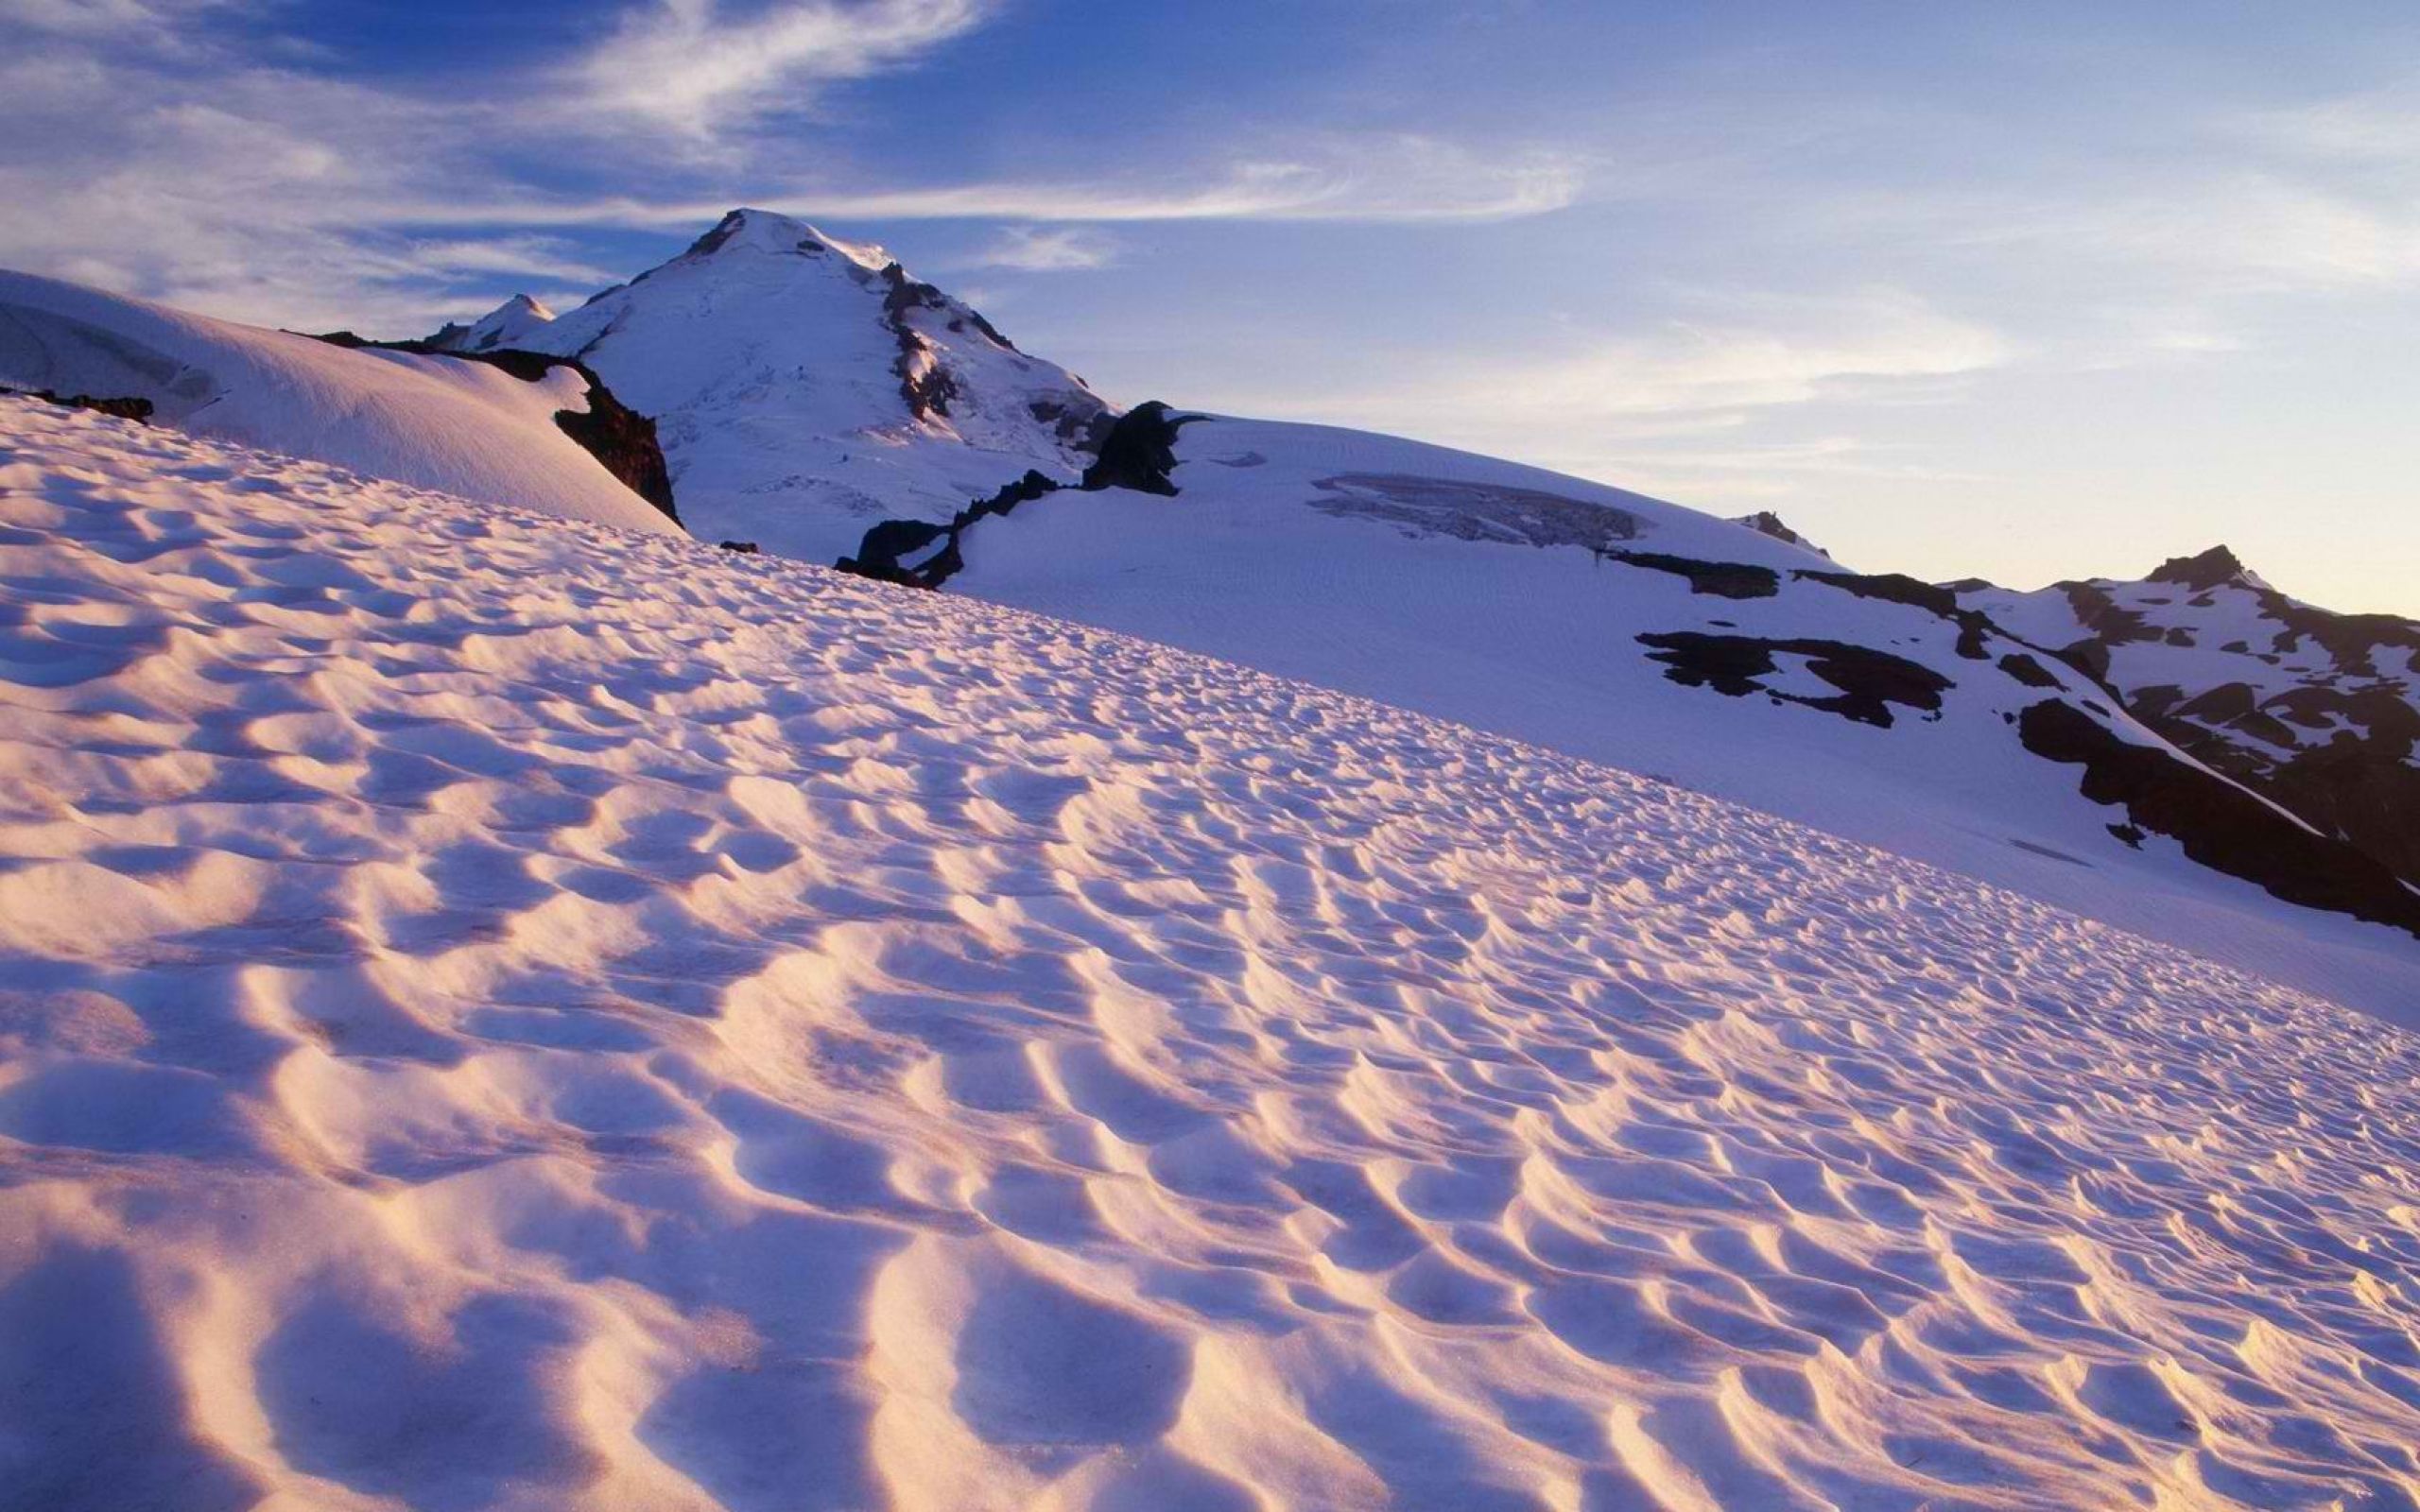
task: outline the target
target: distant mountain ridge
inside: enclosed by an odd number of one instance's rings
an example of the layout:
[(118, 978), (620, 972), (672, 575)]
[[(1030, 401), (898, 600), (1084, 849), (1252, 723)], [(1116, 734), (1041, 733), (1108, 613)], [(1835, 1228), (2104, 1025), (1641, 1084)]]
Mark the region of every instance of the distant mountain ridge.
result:
[(1973, 581), (1956, 585), (1961, 602), (2048, 646), (2109, 685), (2135, 716), (2192, 755), (2375, 859), (2420, 887), (2420, 623), (2385, 614), (2340, 614), (2281, 593), (2221, 544), (2194, 556), (2170, 558), (2136, 581), (2094, 577), (2021, 593)]

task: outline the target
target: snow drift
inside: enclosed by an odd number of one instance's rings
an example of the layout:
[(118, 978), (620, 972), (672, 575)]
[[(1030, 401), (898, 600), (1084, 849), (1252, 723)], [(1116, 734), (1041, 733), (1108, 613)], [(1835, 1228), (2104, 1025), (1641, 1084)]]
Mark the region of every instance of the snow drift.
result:
[(160, 423), (459, 495), (634, 530), (669, 533), (678, 527), (617, 479), (556, 423), (559, 412), (588, 413), (588, 382), (566, 367), (527, 381), (492, 364), (373, 349), (347, 350), (313, 338), (216, 320), (58, 281), (0, 269), (0, 387), (149, 401)]

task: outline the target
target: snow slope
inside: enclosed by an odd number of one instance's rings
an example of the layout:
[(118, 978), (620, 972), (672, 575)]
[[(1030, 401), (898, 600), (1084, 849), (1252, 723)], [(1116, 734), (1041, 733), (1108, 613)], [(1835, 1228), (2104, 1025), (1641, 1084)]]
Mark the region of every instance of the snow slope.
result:
[(2420, 1044), (2405, 1032), (1997, 889), (1603, 766), (1104, 632), (776, 561), (489, 507), (98, 417), (0, 399), (0, 1504), (11, 1508), (2396, 1508), (2420, 1499)]
[[(2420, 947), (2409, 934), (2281, 903), (2260, 887), (2188, 859), (2176, 838), (2119, 834), (2130, 810), (2083, 797), (2081, 767), (2036, 754), (2020, 720), (2035, 705), (2060, 700), (2123, 742), (2169, 750), (2165, 741), (2107, 705), (2107, 695), (2056, 658), (1878, 592), (1949, 599), (1923, 584), (1833, 577), (1839, 564), (1749, 526), (1539, 470), (1367, 433), (1215, 417), (1181, 426), (1167, 497), (1133, 490), (1053, 493), (965, 530), (949, 589), (1182, 646), (1684, 783), (2393, 1014), (2420, 1005)], [(1860, 661), (1883, 701), (1848, 708), (1825, 675), (1824, 650)], [(1744, 658), (1766, 670), (1734, 679), (1725, 663)], [(1730, 567), (1693, 578), (1690, 562)]]
[(869, 524), (887, 515), (940, 519), (1032, 468), (1058, 474), (1081, 471), (1083, 438), (1107, 406), (1065, 369), (1018, 352), (976, 311), (908, 276), (881, 248), (840, 242), (802, 222), (763, 211), (735, 210), (682, 255), (549, 321), (522, 320), (509, 344), (585, 360), (627, 404), (656, 420), (684, 518), (700, 538), (753, 540), (769, 551), (828, 563), (854, 548)]
[(489, 365), (394, 352), (342, 349), (312, 338), (220, 321), (58, 281), (0, 269), (0, 387), (151, 401), (163, 424), (468, 497), (636, 530), (669, 533), (679, 528), (617, 479), (555, 424), (558, 411), (588, 412), (588, 385), (566, 368), (528, 383)]

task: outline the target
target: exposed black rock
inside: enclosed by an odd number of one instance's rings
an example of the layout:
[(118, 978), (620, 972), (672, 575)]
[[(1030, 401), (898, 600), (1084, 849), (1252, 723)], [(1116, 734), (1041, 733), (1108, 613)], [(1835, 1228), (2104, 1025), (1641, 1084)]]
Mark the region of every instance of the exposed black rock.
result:
[(2020, 683), (2036, 688), (2053, 688), (2059, 685), (2057, 678), (2031, 656), (2022, 652), (2011, 652), (2000, 657), (1997, 663), (2000, 670)]
[(2226, 545), (2220, 544), (2195, 556), (2170, 558), (2146, 576), (2147, 581), (2175, 584), (2196, 590), (2207, 590), (2247, 577), (2247, 569)]
[(1986, 660), (1985, 639), (1995, 628), (1987, 617), (1979, 611), (1962, 609), (1953, 590), (1898, 574), (1868, 575), (1797, 568), (1791, 575), (1796, 578), (1818, 581), (1862, 597), (1902, 604), (1925, 610), (1958, 626), (1961, 632), (1955, 645), (1956, 654), (1969, 660)]
[(1055, 437), (1062, 441), (1083, 450), (1097, 453), (1098, 442), (1114, 421), (1104, 406), (1081, 406), (1053, 399), (1038, 399), (1028, 402), (1028, 411), (1036, 421), (1051, 426)]
[(759, 554), (761, 549), (757, 542), (730, 540), (725, 540), (717, 543), (721, 549), (739, 554)]
[(2281, 900), (2404, 929), (2420, 937), (2420, 900), (2385, 864), (2342, 840), (2313, 833), (2242, 787), (2151, 746), (2134, 745), (2066, 700), (2053, 698), (2029, 705), (2017, 721), (2025, 748), (2050, 761), (2083, 765), (2082, 793), (2095, 802), (2123, 804), (2130, 825), (2172, 836), (2195, 862), (2259, 885)]
[[(1868, 647), (1818, 638), (1772, 639), (1680, 631), (1640, 634), (1636, 640), (1655, 649), (1650, 658), (1667, 664), (1666, 678), (1687, 686), (1703, 686), (1734, 697), (1758, 693), (1885, 729), (1893, 725), (1893, 704), (1935, 713), (1942, 708), (1942, 694), (1955, 685), (1950, 679), (1917, 662)], [(1834, 696), (1813, 696), (1778, 690), (1758, 680), (1777, 673), (1776, 653), (1806, 657), (1807, 670), (1841, 692)]]
[(667, 467), (657, 438), (655, 421), (622, 404), (596, 372), (579, 359), (512, 349), (463, 352), (440, 349), (432, 340), (372, 341), (347, 330), (316, 335), (318, 339), (347, 349), (375, 348), (485, 364), (502, 369), (521, 381), (536, 383), (555, 368), (571, 368), (587, 386), (588, 411), (560, 410), (554, 415), (558, 427), (598, 460), (610, 472), (674, 523), (681, 524)]
[[(945, 524), (910, 520), (883, 521), (867, 531), (856, 553), (834, 563), (839, 571), (912, 587), (935, 590), (965, 566), (959, 547), (961, 533), (983, 518), (1011, 513), (1018, 505), (1070, 487), (1037, 471), (1030, 471), (987, 498), (974, 501)], [(1083, 492), (1123, 488), (1171, 497), (1178, 491), (1169, 476), (1176, 463), (1172, 445), (1180, 427), (1202, 417), (1177, 414), (1163, 403), (1152, 400), (1117, 418), (1101, 438), (1097, 457), (1075, 489)], [(911, 564), (910, 559), (941, 543)]]
[[(607, 470), (677, 524), (681, 524), (666, 463), (658, 441), (655, 421), (623, 404), (593, 371), (574, 359), (553, 359), (575, 368), (588, 384), (589, 409), (585, 413), (566, 410), (556, 412), (556, 425), (603, 464)], [(479, 353), (481, 360), (495, 353)]]
[(1616, 550), (1604, 554), (1628, 565), (1681, 576), (1689, 581), (1692, 593), (1744, 600), (1775, 596), (1779, 591), (1780, 574), (1774, 569), (1741, 563), (1704, 561), (1659, 553)]
[(1759, 510), (1745, 516), (1736, 517), (1732, 522), (1784, 542), (1800, 546), (1827, 558), (1830, 554), (1789, 526), (1778, 514), (1771, 510)]
[(737, 234), (745, 223), (745, 212), (738, 210), (730, 211), (714, 226), (695, 239), (683, 255), (688, 257), (698, 257), (711, 254)]
[(1172, 497), (1179, 492), (1170, 476), (1177, 463), (1173, 448), (1180, 429), (1204, 417), (1175, 412), (1162, 401), (1146, 401), (1116, 419), (1102, 438), (1096, 459), (1083, 473), (1080, 487), (1087, 490), (1123, 489)]
[(2160, 633), (2149, 627), (2140, 612), (2119, 607), (2106, 592), (2088, 583), (2069, 581), (2055, 585), (2066, 598), (2079, 623), (2093, 636), (2111, 644), (2157, 640)]
[(0, 393), (18, 393), (57, 405), (85, 409), (141, 423), (148, 423), (156, 405), (148, 399), (137, 396), (95, 396), (80, 393), (63, 395), (48, 389), (18, 389), (0, 385)]
[(915, 416), (923, 421), (948, 417), (950, 402), (960, 393), (955, 374), (938, 361), (933, 345), (907, 320), (908, 312), (922, 307), (948, 311), (948, 300), (936, 286), (910, 278), (897, 262), (887, 263), (880, 274), (886, 284), (882, 315), (899, 349), (893, 364), (902, 398)]
[[(1061, 490), (1064, 486), (1036, 471), (1028, 471), (1023, 477), (1005, 486), (989, 498), (973, 502), (945, 524), (908, 520), (881, 521), (867, 532), (856, 556), (841, 558), (835, 565), (838, 570), (875, 579), (923, 589), (936, 589), (965, 566), (959, 542), (962, 531), (983, 518), (1011, 513), (1018, 505)], [(942, 544), (910, 566), (908, 560), (938, 541)]]
[(2097, 683), (2106, 686), (2112, 664), (2110, 646), (2105, 643), (2088, 638), (2054, 649), (2052, 654)]
[(1957, 620), (1962, 612), (1953, 591), (1900, 574), (1863, 575), (1842, 571), (1794, 569), (1791, 576), (1795, 578), (1821, 582), (1863, 598), (1897, 603), (1920, 609), (1945, 619)]

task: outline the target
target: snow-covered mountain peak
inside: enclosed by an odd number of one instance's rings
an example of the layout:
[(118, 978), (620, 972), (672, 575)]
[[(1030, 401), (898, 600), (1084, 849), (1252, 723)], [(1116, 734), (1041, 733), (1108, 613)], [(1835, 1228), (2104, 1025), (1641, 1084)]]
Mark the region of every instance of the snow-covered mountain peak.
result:
[(744, 207), (733, 209), (683, 251), (684, 260), (746, 254), (817, 257), (832, 252), (847, 263), (875, 274), (897, 260), (878, 244), (852, 242), (829, 235), (808, 222), (769, 211)]
[(761, 209), (734, 209), (680, 254), (550, 321), (518, 329), (513, 344), (586, 362), (635, 410), (655, 420), (685, 519), (706, 538), (753, 541), (771, 552), (828, 562), (854, 551), (873, 520), (896, 514), (942, 520), (1032, 470), (1062, 479), (1080, 474), (1110, 407), (1065, 369), (1020, 352), (977, 310), (910, 274), (881, 247), (835, 239), (806, 222)]
[(428, 345), (441, 351), (477, 352), (519, 348), (532, 333), (556, 319), (556, 313), (542, 301), (526, 293), (518, 293), (468, 325), (449, 323), (428, 339)]

